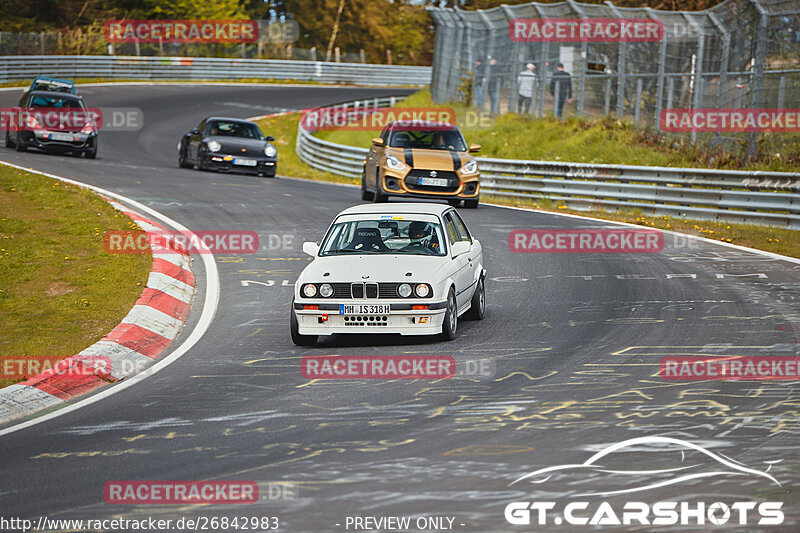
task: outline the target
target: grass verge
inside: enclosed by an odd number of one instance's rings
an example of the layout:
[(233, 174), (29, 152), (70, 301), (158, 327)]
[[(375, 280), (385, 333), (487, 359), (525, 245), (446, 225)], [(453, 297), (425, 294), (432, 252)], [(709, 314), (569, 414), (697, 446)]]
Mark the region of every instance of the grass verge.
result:
[[(71, 356), (102, 338), (128, 313), (146, 284), (152, 262), (151, 254), (109, 254), (104, 250), (103, 235), (106, 230), (138, 229), (134, 222), (92, 192), (40, 175), (0, 165), (0, 332), (0, 356)], [(16, 380), (0, 379), (0, 387), (9, 385)]]
[[(715, 222), (681, 218), (645, 215), (639, 210), (609, 212), (602, 210), (578, 210), (569, 208), (561, 203), (555, 203), (543, 198), (534, 198), (521, 200), (483, 195), (482, 200), (500, 204), (554, 212), (568, 213), (680, 232), (794, 257), (800, 258), (800, 232), (787, 229), (738, 223)], [(358, 184), (358, 179), (349, 178), (311, 168), (299, 159), (295, 151), (296, 133), (300, 114), (293, 113), (260, 120), (260, 125), (266, 134), (275, 136), (280, 152), (279, 172), (285, 175), (316, 180)], [(603, 137), (595, 132), (582, 140), (588, 145), (580, 152), (575, 148), (567, 148), (562, 152), (556, 152), (559, 143), (551, 140), (532, 154), (523, 155), (519, 147), (500, 150), (493, 144), (484, 144), (483, 155), (498, 157), (561, 160), (577, 160), (582, 161), (591, 156), (593, 163), (621, 163), (616, 157), (615, 149), (631, 139)], [(652, 155), (652, 150), (639, 147), (625, 150), (625, 156), (633, 159), (621, 162), (642, 164), (636, 157), (643, 157), (649, 165), (675, 166), (697, 166), (697, 161), (682, 153)], [(356, 146), (369, 146), (370, 139), (376, 136), (376, 132), (343, 131), (319, 132), (320, 137), (336, 142)], [(399, 104), (405, 107), (424, 107), (429, 98), (424, 90), (413, 95)], [(569, 137), (570, 122), (543, 120), (554, 123), (552, 129), (567, 128), (559, 133), (547, 132), (546, 136), (557, 139), (561, 136)], [(485, 142), (485, 138), (503, 137), (482, 132), (483, 138), (473, 138), (465, 131), (468, 141)]]
[[(796, 172), (800, 164), (800, 135), (787, 133), (763, 134), (760, 139), (758, 152), (753, 160), (747, 161), (707, 142), (693, 145), (683, 138), (660, 135), (644, 127), (610, 117), (587, 119), (572, 117), (562, 120), (551, 117), (538, 118), (508, 113), (495, 117), (481, 116), (479, 121), (474, 111), (458, 104), (433, 104), (429, 90), (421, 90), (400, 102), (394, 107), (447, 107), (454, 111), (458, 123), (468, 142), (482, 145), (481, 155), (496, 158), (562, 161), (597, 164), (617, 164), (672, 167), (687, 167)], [(337, 130), (320, 132), (319, 137), (336, 143), (368, 147), (372, 138), (378, 136), (380, 130), (368, 131)], [(780, 149), (773, 148), (780, 139)]]

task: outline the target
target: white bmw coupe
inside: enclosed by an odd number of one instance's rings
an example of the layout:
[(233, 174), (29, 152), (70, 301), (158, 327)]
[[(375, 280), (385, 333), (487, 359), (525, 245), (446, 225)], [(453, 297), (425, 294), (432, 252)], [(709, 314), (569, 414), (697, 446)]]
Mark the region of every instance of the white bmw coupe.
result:
[(447, 205), (420, 203), (393, 203), (378, 205), (357, 205), (339, 213), (329, 228), (321, 244), (305, 242), (302, 250), (315, 258), (301, 273), (295, 285), (290, 321), (292, 341), (297, 345), (308, 346), (315, 344), (318, 336), (342, 333), (376, 333), (410, 335), (441, 335), (448, 341), (456, 336), (459, 316), (466, 314), (471, 319), (482, 319), (485, 311), (485, 271), (481, 243), (471, 235), (455, 208)]

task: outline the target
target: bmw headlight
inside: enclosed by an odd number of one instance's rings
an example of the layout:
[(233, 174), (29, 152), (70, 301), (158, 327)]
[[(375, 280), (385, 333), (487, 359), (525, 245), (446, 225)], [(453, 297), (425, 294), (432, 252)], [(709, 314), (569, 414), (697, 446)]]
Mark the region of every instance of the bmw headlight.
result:
[(395, 170), (402, 170), (406, 168), (406, 164), (398, 158), (392, 155), (386, 155), (386, 164), (388, 168)]
[(478, 167), (477, 162), (473, 159), (461, 167), (462, 174), (473, 174), (478, 172)]
[(410, 285), (406, 283), (402, 283), (404, 284), (399, 285), (397, 289), (398, 295), (404, 298), (405, 298), (409, 297), (412, 293), (412, 289)]
[(321, 296), (326, 298), (332, 296), (333, 292), (333, 289), (331, 284), (325, 283), (320, 286), (319, 292)]
[(274, 157), (277, 153), (277, 151), (273, 145), (269, 144), (267, 144), (264, 151), (266, 156), (269, 157)]
[(208, 149), (212, 152), (218, 152), (222, 147), (220, 143), (214, 140), (211, 140), (207, 142), (207, 144)]
[(304, 284), (302, 291), (304, 296), (310, 298), (314, 297), (317, 293), (317, 289), (315, 285), (310, 283), (305, 285)]
[(430, 293), (430, 286), (426, 284), (418, 284), (415, 289), (415, 292), (418, 297), (423, 298), (427, 297)]

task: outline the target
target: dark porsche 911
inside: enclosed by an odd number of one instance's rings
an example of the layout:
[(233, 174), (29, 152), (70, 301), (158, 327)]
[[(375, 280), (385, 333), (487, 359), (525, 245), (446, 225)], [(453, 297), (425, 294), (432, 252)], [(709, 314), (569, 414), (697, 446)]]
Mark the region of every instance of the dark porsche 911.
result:
[(209, 117), (204, 120), (192, 131), (186, 133), (178, 144), (179, 158), (179, 166), (186, 168), (197, 168), (201, 170), (230, 171), (249, 173), (274, 177), (277, 169), (277, 151), (270, 142), (275, 139), (270, 136), (264, 137), (260, 129), (255, 123), (240, 119), (217, 117)]

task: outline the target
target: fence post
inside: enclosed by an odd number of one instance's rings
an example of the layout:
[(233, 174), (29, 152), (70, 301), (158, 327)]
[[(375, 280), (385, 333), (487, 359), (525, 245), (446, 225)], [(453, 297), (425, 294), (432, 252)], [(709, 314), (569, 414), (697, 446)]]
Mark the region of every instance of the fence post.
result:
[(662, 109), (665, 73), (667, 38), (666, 33), (667, 29), (661, 20), (651, 8), (645, 8), (650, 18), (661, 22), (664, 29), (664, 34), (659, 46), (659, 59), (657, 80), (656, 87), (656, 101), (654, 113), (654, 128), (657, 132), (661, 130), (660, 117)]
[[(750, 88), (751, 95), (750, 108), (755, 109), (763, 106), (763, 81), (766, 58), (768, 13), (759, 0), (749, 0), (759, 14), (759, 21), (756, 42), (755, 58), (754, 59), (752, 84)], [(749, 160), (755, 156), (756, 149), (757, 135), (754, 131), (748, 134), (748, 139), (746, 155)]]
[(785, 105), (785, 100), (786, 84), (787, 80), (785, 75), (781, 75), (779, 80), (778, 93), (778, 102), (777, 106), (779, 109), (783, 109)]
[[(627, 43), (620, 41), (619, 45), (618, 72), (617, 106), (616, 114), (618, 119), (623, 117), (624, 111), (625, 78), (626, 70)], [(610, 0), (606, 0), (604, 3), (613, 11), (616, 17), (623, 18), (622, 15)]]
[(605, 89), (604, 110), (604, 114), (607, 115), (610, 113), (610, 104), (612, 84), (612, 79), (610, 74), (606, 77)]
[(642, 94), (643, 86), (643, 80), (640, 76), (637, 79), (636, 97), (635, 102), (634, 117), (634, 121), (638, 123), (640, 119), (640, 111)]
[(312, 47), (310, 50), (311, 56), (311, 60), (313, 61), (317, 61), (317, 51), (316, 47)]
[[(588, 57), (588, 44), (586, 40), (582, 40), (580, 48), (579, 69), (577, 107), (577, 115), (580, 117), (584, 117), (585, 94)], [(576, 12), (582, 20), (587, 16), (577, 3), (573, 0), (567, 0), (572, 10)]]
[(675, 81), (675, 77), (668, 77), (667, 98), (667, 104), (666, 108), (670, 110), (673, 106), (673, 98)]
[[(691, 86), (693, 92), (691, 106), (693, 110), (702, 108), (703, 104), (704, 91), (703, 74), (703, 64), (705, 48), (705, 34), (703, 28), (696, 22), (693, 14), (684, 12), (683, 16), (698, 35), (697, 40), (697, 47), (696, 58), (692, 75), (692, 82)], [(697, 138), (697, 133), (693, 128), (690, 137), (691, 143), (695, 145)]]

